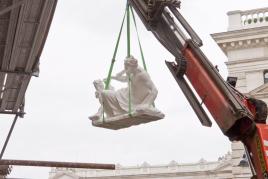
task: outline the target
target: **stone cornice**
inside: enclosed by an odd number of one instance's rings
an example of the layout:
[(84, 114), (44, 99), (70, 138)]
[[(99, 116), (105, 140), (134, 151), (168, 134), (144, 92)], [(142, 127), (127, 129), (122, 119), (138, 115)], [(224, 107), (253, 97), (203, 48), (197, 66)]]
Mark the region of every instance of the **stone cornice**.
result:
[(231, 31), (220, 33), (211, 34), (212, 37), (223, 51), (226, 55), (228, 51), (238, 49), (253, 48), (267, 46), (268, 44), (268, 26), (263, 26), (265, 27), (260, 27), (248, 29), (239, 30)]
[(260, 93), (254, 93), (256, 94), (252, 93), (244, 93), (244, 95), (256, 98), (257, 99), (264, 100), (262, 99), (268, 98), (268, 92), (264, 92)]
[(255, 62), (267, 61), (268, 59), (268, 57), (264, 57), (266, 58), (260, 58), (246, 59), (241, 60), (229, 61), (225, 62), (226, 65), (233, 65), (246, 63)]
[(224, 43), (218, 43), (219, 47), (226, 53), (228, 52), (226, 51), (235, 50), (251, 48), (263, 47), (268, 45), (268, 34), (267, 37), (259, 38), (254, 38), (242, 40), (233, 41)]
[(211, 37), (218, 43), (222, 43), (236, 41), (242, 40), (246, 39), (246, 40), (253, 36), (264, 37), (268, 37), (268, 26), (265, 26), (261, 27), (257, 27), (248, 29), (244, 29), (231, 31), (217, 33), (211, 34)]
[(264, 91), (268, 88), (268, 84), (266, 84), (268, 83), (264, 84), (254, 89), (247, 93), (244, 93), (244, 95), (254, 97), (258, 99), (261, 99), (268, 98), (268, 91)]
[(268, 98), (268, 92), (264, 92), (262, 93), (252, 94), (252, 96), (257, 98), (258, 99)]
[(234, 50), (250, 48), (264, 47), (264, 46), (268, 45), (268, 37), (264, 37), (266, 38), (259, 38), (244, 40), (235, 41), (227, 43), (218, 44), (223, 50), (223, 51), (227, 52), (229, 50)]

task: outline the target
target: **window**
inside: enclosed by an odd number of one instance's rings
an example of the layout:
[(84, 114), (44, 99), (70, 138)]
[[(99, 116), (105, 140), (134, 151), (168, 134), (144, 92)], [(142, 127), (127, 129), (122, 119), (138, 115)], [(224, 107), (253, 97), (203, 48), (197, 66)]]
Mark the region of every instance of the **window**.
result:
[(268, 70), (264, 71), (264, 83), (268, 83), (268, 71), (266, 71)]

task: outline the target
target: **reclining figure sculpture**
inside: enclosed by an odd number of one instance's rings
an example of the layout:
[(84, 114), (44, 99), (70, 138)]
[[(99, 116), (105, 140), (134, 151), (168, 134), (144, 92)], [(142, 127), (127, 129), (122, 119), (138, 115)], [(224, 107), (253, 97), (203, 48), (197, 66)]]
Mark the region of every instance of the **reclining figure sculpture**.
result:
[[(124, 70), (111, 77), (113, 79), (121, 82), (128, 83), (127, 87), (116, 90), (111, 86), (106, 90), (104, 89), (104, 85), (102, 80), (95, 80), (94, 85), (96, 89), (95, 95), (99, 100), (101, 106), (98, 111), (95, 115), (88, 117), (92, 120), (97, 120), (102, 118), (103, 114), (105, 114), (105, 117), (108, 118), (114, 117), (129, 113), (129, 105), (131, 105), (131, 112), (142, 113), (140, 112), (145, 112), (160, 115), (163, 119), (164, 115), (153, 106), (155, 100), (158, 92), (148, 73), (140, 67), (138, 65), (138, 61), (132, 55), (124, 60)], [(103, 80), (106, 81), (106, 79)]]

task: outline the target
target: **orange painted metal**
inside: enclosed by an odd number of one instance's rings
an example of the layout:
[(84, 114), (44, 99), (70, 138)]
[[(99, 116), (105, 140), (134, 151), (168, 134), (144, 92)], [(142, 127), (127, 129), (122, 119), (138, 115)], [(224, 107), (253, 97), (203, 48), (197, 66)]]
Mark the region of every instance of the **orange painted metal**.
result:
[(237, 120), (233, 112), (230, 107), (229, 101), (228, 100), (223, 94), (212, 78), (208, 73), (206, 69), (195, 54), (194, 54), (190, 48), (191, 47), (187, 47), (184, 51), (184, 55), (187, 60), (187, 64), (186, 75), (188, 79), (199, 96), (203, 101), (209, 111), (221, 129), (224, 133), (232, 127), (236, 121)]
[(256, 173), (258, 179), (267, 179), (268, 177), (268, 151), (268, 126), (265, 124), (256, 124), (256, 129), (254, 134), (248, 137), (242, 141), (245, 145), (250, 154), (251, 160), (254, 166)]
[(267, 169), (268, 169), (268, 125), (264, 124), (257, 124), (258, 129), (260, 136), (260, 137), (262, 140), (262, 145), (265, 157), (264, 155), (264, 157)]

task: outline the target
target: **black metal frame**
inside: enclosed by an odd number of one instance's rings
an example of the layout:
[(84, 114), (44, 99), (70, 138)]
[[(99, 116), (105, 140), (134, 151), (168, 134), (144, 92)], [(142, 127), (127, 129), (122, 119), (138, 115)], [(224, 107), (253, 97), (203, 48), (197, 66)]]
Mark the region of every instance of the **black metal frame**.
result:
[(13, 4), (10, 6), (6, 7), (2, 9), (0, 9), (0, 16), (18, 7), (21, 7), (24, 3), (25, 0), (22, 0), (18, 2), (14, 4)]
[[(17, 121), (18, 117), (23, 117), (24, 114), (23, 109), (24, 104), (22, 104), (19, 112), (5, 111), (0, 111), (0, 114), (14, 114), (15, 116), (9, 131), (4, 144), (1, 151), (0, 156), (0, 160), (1, 160), (3, 156), (9, 141), (14, 128)], [(16, 3), (2, 9), (0, 9), (0, 16), (11, 11), (16, 8), (22, 8), (23, 5), (25, 0), (21, 0)], [(11, 171), (11, 166), (7, 165), (6, 165), (1, 168), (1, 172), (3, 172), (1, 175), (5, 176), (9, 174)], [(27, 75), (33, 75), (31, 74), (25, 73), (17, 71), (8, 71), (0, 70), (0, 73), (13, 73)]]

